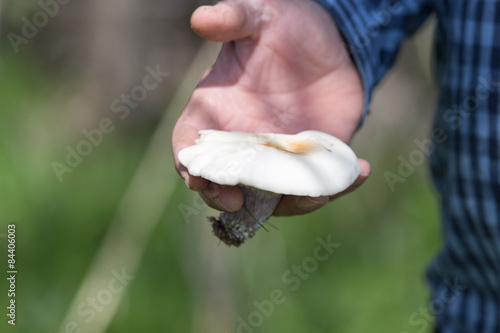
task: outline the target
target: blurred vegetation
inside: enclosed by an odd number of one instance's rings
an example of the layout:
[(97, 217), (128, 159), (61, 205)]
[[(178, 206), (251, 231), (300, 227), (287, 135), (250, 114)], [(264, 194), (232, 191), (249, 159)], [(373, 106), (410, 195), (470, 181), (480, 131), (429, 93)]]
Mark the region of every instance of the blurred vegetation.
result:
[[(136, 277), (125, 289), (123, 298), (106, 332), (236, 332), (242, 320), (248, 323), (257, 308), (254, 302), (265, 303), (275, 289), (283, 291), (284, 303), (277, 305), (269, 316), (261, 315), (263, 323), (237, 332), (417, 332), (421, 327), (412, 326), (409, 317), (427, 306), (429, 296), (424, 277), (425, 267), (438, 249), (440, 239), (437, 204), (426, 166), (421, 166), (391, 193), (384, 176), (385, 171), (397, 172), (399, 154), (406, 158), (414, 148), (413, 139), (426, 137), (431, 114), (432, 88), (423, 75), (418, 89), (409, 82), (420, 68), (411, 49), (418, 40), (408, 44), (395, 72), (377, 93), (373, 114), (354, 142), (355, 152), (373, 162), (373, 175), (361, 189), (310, 215), (290, 218), (272, 218), (267, 233), (264, 229), (240, 248), (228, 248), (214, 238), (204, 216), (215, 213), (202, 208), (194, 193), (189, 191), (177, 176), (168, 180), (174, 190), (146, 246), (139, 269), (126, 272)], [(89, 98), (90, 105), (100, 105), (98, 109), (89, 111), (94, 117), (86, 117), (86, 99), (80, 96), (79, 77), (55, 71), (37, 51), (40, 45), (35, 43), (19, 54), (13, 54), (7, 39), (4, 25), (0, 57), (0, 235), (5, 234), (9, 223), (17, 224), (17, 324), (15, 328), (7, 326), (4, 313), (0, 328), (2, 332), (59, 332), (71, 304), (98, 252), (119, 205), (143, 157), (161, 115), (157, 110), (164, 110), (182, 77), (180, 73), (169, 80), (168, 96), (157, 98), (145, 122), (132, 118), (104, 138), (72, 173), (66, 173), (60, 183), (51, 166), (53, 161), (64, 161), (67, 145), (74, 146), (83, 138), (81, 130), (95, 128), (102, 117), (111, 117), (108, 104), (116, 95), (113, 91), (97, 102)], [(295, 265), (301, 265), (306, 258), (313, 256), (318, 237), (325, 239), (329, 236), (341, 246), (304, 279), (300, 279), (299, 289), (293, 291), (283, 277)], [(409, 110), (403, 115), (395, 113), (406, 111), (389, 97), (394, 95), (393, 86), (406, 88), (412, 95), (401, 102)], [(199, 41), (190, 43), (178, 58), (192, 59)], [(6, 274), (6, 242), (0, 237), (1, 263), (2, 277)], [(0, 299), (5, 310), (7, 284), (3, 277), (0, 281)], [(157, 192), (146, 191), (140, 194), (150, 201), (157, 200)], [(103, 274), (112, 277), (111, 270), (121, 270), (111, 265)], [(178, 71), (184, 74), (190, 61), (185, 61)], [(170, 154), (170, 146), (166, 143), (162, 154)], [(82, 319), (79, 327), (86, 333), (86, 323)], [(139, 74), (144, 67), (143, 63), (135, 65)], [(173, 72), (175, 66), (166, 64), (166, 69)], [(421, 104), (422, 94), (429, 97)]]

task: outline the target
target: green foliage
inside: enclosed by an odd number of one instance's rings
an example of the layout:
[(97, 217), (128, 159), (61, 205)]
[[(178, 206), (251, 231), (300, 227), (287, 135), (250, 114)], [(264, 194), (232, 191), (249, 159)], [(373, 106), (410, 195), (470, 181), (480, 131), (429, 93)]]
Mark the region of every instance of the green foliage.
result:
[[(272, 218), (269, 222), (279, 229), (260, 230), (254, 238), (239, 248), (228, 248), (211, 235), (210, 226), (193, 193), (186, 189), (179, 178), (171, 179), (176, 189), (170, 201), (165, 203), (165, 211), (146, 247), (142, 262), (107, 332), (216, 332), (215, 327), (232, 327), (235, 332), (240, 318), (248, 323), (258, 304), (268, 304), (274, 290), (281, 291), (285, 302), (273, 306), (270, 316), (262, 315), (262, 323), (251, 328), (255, 332), (417, 332), (417, 328), (410, 325), (409, 316), (427, 305), (428, 294), (424, 277), (425, 266), (437, 249), (439, 238), (436, 202), (425, 172), (425, 167), (421, 167), (392, 193), (386, 183), (382, 172), (392, 167), (403, 147), (396, 147), (384, 152), (387, 165), (375, 165), (371, 179), (358, 191), (310, 215), (291, 218)], [(63, 183), (59, 182), (51, 166), (52, 161), (64, 159), (66, 145), (78, 143), (79, 135), (66, 135), (61, 110), (51, 110), (50, 77), (19, 59), (9, 59), (9, 66), (4, 66), (0, 77), (1, 95), (0, 132), (0, 233), (5, 233), (7, 223), (17, 223), (19, 275), (18, 288), (18, 332), (56, 332), (101, 244), (104, 235), (149, 141), (151, 129), (130, 135), (121, 135), (119, 129), (113, 133), (71, 174), (65, 174)], [(308, 265), (307, 258), (314, 257), (319, 238), (326, 238), (341, 245), (304, 278), (290, 282), (294, 265)], [(190, 221), (185, 221), (181, 207), (191, 207)], [(0, 285), (2, 295), (7, 287), (3, 279)], [(0, 249), (5, 254), (5, 243), (1, 242)], [(3, 268), (6, 257), (1, 254)], [(167, 145), (164, 154), (171, 154)], [(5, 327), (5, 317), (0, 326)]]

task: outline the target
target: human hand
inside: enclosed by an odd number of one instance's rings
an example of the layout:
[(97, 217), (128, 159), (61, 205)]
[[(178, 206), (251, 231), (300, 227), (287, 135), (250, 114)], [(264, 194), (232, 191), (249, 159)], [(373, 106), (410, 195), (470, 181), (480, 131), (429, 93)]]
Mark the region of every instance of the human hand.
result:
[[(207, 204), (219, 210), (236, 211), (243, 206), (243, 197), (239, 187), (218, 185), (201, 178), (190, 175), (176, 156), (181, 149), (193, 145), (200, 129), (209, 129), (263, 133), (268, 132), (293, 134), (306, 130), (316, 130), (332, 134), (348, 144), (361, 120), (363, 104), (363, 88), (357, 69), (345, 52), (345, 45), (337, 28), (326, 11), (313, 1), (303, 0), (224, 0), (213, 6), (202, 6), (192, 14), (191, 23), (194, 31), (206, 39), (224, 43), (216, 63), (205, 73), (176, 124), (172, 136), (172, 149), (177, 170), (185, 180), (188, 187), (198, 192)], [(360, 158), (361, 175), (351, 187), (336, 196), (315, 198), (291, 196), (284, 196), (273, 215), (296, 215), (310, 212), (325, 205), (328, 201), (353, 190), (362, 184), (370, 173), (370, 165)]]

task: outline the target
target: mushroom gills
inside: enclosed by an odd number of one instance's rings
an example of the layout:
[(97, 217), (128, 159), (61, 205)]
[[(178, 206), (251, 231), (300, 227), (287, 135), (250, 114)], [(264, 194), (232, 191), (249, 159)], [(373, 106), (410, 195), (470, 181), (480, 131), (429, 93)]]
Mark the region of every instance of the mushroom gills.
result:
[(244, 203), (241, 210), (234, 212), (223, 212), (218, 218), (212, 217), (208, 217), (209, 222), (211, 222), (213, 231), (216, 237), (229, 246), (240, 246), (247, 239), (252, 238), (260, 227), (264, 227), (264, 223), (269, 219), (280, 200), (283, 195), (275, 193), (242, 186), (240, 186), (244, 197)]

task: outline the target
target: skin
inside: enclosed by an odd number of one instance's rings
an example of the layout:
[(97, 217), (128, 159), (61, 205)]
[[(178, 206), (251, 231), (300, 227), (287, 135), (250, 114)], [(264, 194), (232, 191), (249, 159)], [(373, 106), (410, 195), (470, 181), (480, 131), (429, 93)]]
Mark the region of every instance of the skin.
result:
[[(191, 23), (193, 30), (208, 41), (224, 42), (216, 63), (205, 73), (175, 125), (172, 136), (172, 149), (177, 170), (191, 190), (198, 191), (208, 205), (218, 210), (237, 211), (243, 206), (243, 197), (239, 188), (214, 184), (202, 178), (191, 176), (176, 158), (180, 150), (194, 144), (200, 129), (253, 132), (270, 132), (292, 134), (305, 130), (318, 130), (331, 134), (348, 143), (357, 129), (362, 115), (363, 103), (363, 87), (358, 71), (346, 51), (345, 43), (330, 16), (322, 7), (310, 0), (224, 0), (213, 6), (202, 6), (192, 14)], [(361, 175), (349, 189), (335, 196), (314, 198), (293, 196), (284, 196), (273, 214), (277, 216), (297, 215), (311, 212), (323, 206), (329, 201), (354, 190), (364, 182), (370, 173), (370, 166), (367, 161), (360, 159)]]

